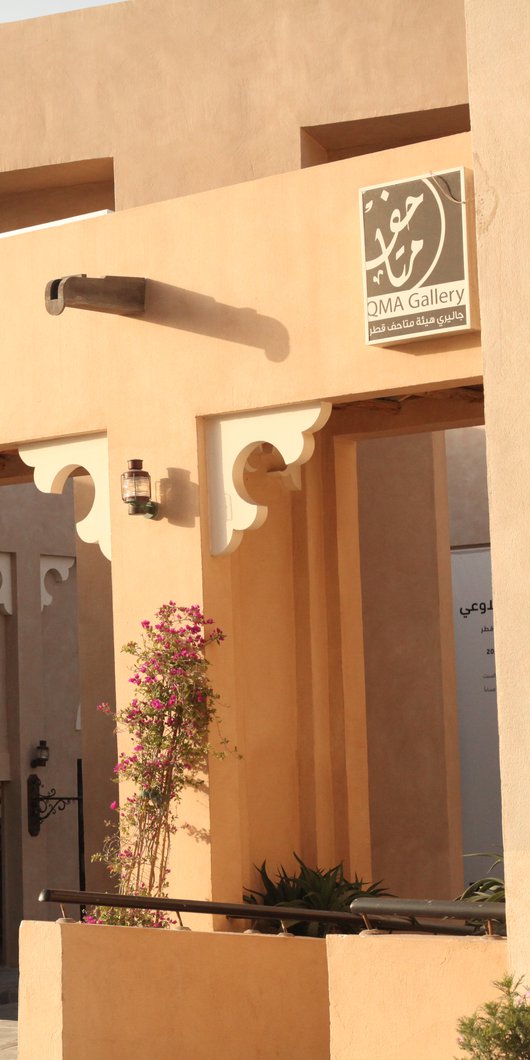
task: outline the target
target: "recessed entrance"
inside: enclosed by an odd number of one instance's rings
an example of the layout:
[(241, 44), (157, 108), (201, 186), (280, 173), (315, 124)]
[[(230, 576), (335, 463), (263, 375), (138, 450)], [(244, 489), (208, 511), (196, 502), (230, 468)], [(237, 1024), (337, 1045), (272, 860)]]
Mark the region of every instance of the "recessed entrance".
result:
[[(470, 386), (336, 401), (326, 426), (315, 435), (315, 453), (302, 468), (301, 488), (292, 490), (266, 446), (248, 467), (245, 484), (249, 497), (269, 510), (261, 529), (245, 533), (237, 551), (221, 560), (204, 557), (206, 610), (231, 632), (236, 665), (232, 679), (224, 670), (220, 690), (234, 711), (234, 738), (244, 755), (239, 782), (233, 793), (213, 762), (211, 784), (223, 783), (224, 820), (213, 820), (211, 830), (238, 827), (249, 864), (286, 864), (295, 849), (305, 861), (325, 868), (344, 860), (346, 872), (384, 882), (399, 897), (455, 898), (464, 885), (459, 714), (455, 653), (451, 559), (450, 491), (457, 499), (465, 492), (469, 515), (480, 506), (467, 496), (474, 488), (484, 501), (483, 467), (458, 445), (457, 431), (463, 440), (484, 423), (482, 386)], [(214, 876), (219, 895), (232, 870), (223, 860), (223, 843), (212, 841)], [(271, 790), (271, 762), (275, 763)]]
[[(83, 469), (67, 481), (61, 494), (44, 494), (33, 484), (33, 472), (15, 449), (5, 448), (0, 455), (0, 760), (2, 791), (2, 961), (9, 965), (16, 965), (18, 925), (22, 918), (38, 919), (55, 915), (37, 902), (39, 890), (57, 878), (76, 890), (80, 883), (110, 889), (100, 867), (90, 863), (90, 854), (101, 848), (105, 817), (115, 792), (110, 778), (116, 757), (114, 733), (96, 711), (99, 701), (114, 701), (114, 674), (110, 564), (96, 544), (83, 543), (76, 534), (76, 526), (91, 509), (94, 497), (94, 482)], [(39, 777), (41, 794), (51, 796), (40, 808), (42, 819), (37, 835), (28, 828), (27, 782), (30, 775)], [(50, 753), (47, 763), (40, 762), (35, 749), (44, 740)], [(54, 801), (55, 795), (74, 799), (64, 807)]]

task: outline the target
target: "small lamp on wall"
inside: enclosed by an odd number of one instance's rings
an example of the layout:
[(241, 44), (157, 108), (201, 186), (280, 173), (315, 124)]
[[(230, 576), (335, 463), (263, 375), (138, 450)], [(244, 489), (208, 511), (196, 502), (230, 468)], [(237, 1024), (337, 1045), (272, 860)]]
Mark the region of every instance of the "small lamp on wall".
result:
[(39, 744), (34, 750), (31, 762), (31, 767), (34, 768), (45, 767), (49, 759), (49, 749), (46, 740), (40, 740)]
[(128, 505), (129, 515), (143, 515), (149, 518), (155, 518), (158, 512), (158, 504), (151, 500), (151, 481), (149, 473), (143, 469), (143, 460), (139, 459), (128, 460), (128, 470), (121, 475), (121, 490), (122, 500)]

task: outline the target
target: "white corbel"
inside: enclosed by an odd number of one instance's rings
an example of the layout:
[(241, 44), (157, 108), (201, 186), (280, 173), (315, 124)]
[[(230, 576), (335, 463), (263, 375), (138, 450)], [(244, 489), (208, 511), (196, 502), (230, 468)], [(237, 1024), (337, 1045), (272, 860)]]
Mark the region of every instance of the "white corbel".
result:
[(0, 552), (0, 613), (7, 615), (13, 615), (12, 577), (12, 558), (10, 553), (4, 552)]
[(40, 562), (41, 611), (53, 602), (53, 597), (48, 591), (45, 583), (46, 575), (51, 572), (54, 576), (56, 581), (66, 582), (68, 578), (70, 570), (75, 562), (75, 557), (70, 557), (46, 555), (41, 555)]
[(206, 420), (205, 427), (211, 550), (213, 555), (227, 554), (237, 549), (245, 530), (256, 529), (263, 525), (267, 515), (267, 507), (256, 503), (249, 495), (244, 482), (244, 474), (250, 454), (263, 443), (268, 443), (278, 450), (284, 460), (286, 472), (290, 472), (309, 460), (314, 450), (314, 433), (322, 428), (330, 417), (332, 405), (323, 401), (309, 404), (242, 414), (214, 417)]
[(89, 512), (77, 525), (77, 531), (81, 540), (90, 543), (98, 543), (104, 555), (110, 560), (111, 556), (108, 455), (107, 436), (95, 434), (77, 437), (62, 438), (29, 446), (21, 446), (18, 450), (23, 461), (34, 468), (34, 483), (42, 492), (61, 493), (68, 478), (77, 468), (84, 468), (90, 474), (94, 482), (95, 492), (93, 503)]

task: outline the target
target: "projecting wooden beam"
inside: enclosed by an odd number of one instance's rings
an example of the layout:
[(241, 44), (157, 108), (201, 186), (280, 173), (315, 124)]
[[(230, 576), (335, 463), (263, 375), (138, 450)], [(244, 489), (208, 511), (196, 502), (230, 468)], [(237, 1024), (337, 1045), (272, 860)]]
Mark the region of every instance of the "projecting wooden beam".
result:
[(470, 385), (423, 393), (414, 393), (357, 400), (334, 407), (330, 425), (335, 435), (347, 435), (356, 440), (371, 437), (384, 437), (484, 425), (484, 401), (482, 385)]
[(63, 277), (49, 281), (45, 291), (45, 303), (47, 311), (52, 315), (60, 315), (66, 307), (126, 315), (144, 312), (146, 278), (122, 276), (110, 276), (90, 278), (83, 274)]

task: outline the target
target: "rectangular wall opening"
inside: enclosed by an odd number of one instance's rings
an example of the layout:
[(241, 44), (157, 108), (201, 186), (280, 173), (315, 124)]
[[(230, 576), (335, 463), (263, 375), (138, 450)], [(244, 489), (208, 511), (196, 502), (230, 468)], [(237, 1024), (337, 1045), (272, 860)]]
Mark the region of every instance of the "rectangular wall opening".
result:
[(393, 114), (301, 128), (301, 164), (303, 168), (440, 138), (470, 131), (470, 116), (468, 103), (453, 106), (414, 112)]
[(0, 234), (95, 212), (114, 209), (114, 175), (112, 158), (98, 158), (0, 173)]

